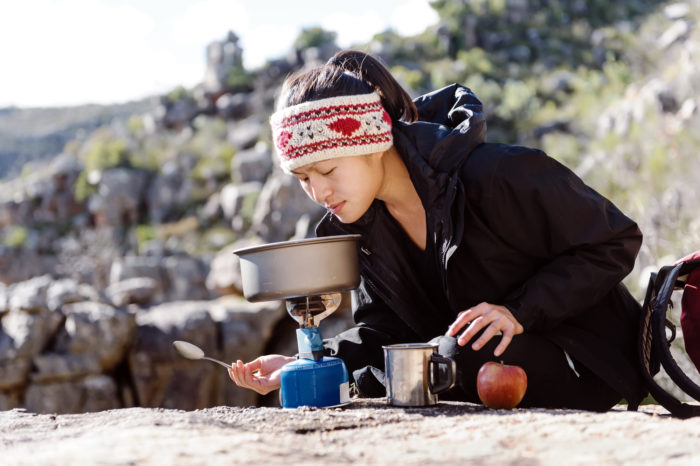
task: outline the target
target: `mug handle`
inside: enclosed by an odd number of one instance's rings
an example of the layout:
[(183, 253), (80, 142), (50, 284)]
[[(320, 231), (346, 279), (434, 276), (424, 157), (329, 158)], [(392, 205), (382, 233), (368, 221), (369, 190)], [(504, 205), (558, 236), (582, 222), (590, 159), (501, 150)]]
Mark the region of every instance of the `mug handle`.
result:
[[(447, 366), (447, 379), (444, 381), (439, 381), (433, 385), (432, 380), (428, 380), (429, 389), (432, 394), (438, 394), (450, 389), (455, 385), (456, 362), (453, 359), (436, 354), (432, 354), (430, 360), (429, 364), (443, 364)], [(440, 372), (436, 370), (431, 372), (434, 374)]]

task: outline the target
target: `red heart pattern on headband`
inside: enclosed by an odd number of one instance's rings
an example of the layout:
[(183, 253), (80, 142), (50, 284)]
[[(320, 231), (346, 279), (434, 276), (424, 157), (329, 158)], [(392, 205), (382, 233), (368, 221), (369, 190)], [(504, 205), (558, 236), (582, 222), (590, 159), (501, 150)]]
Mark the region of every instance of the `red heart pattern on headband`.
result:
[(334, 131), (341, 133), (346, 137), (351, 135), (360, 128), (361, 124), (359, 120), (352, 118), (341, 118), (331, 123), (327, 126)]
[(276, 142), (278, 147), (279, 147), (285, 148), (292, 136), (292, 134), (286, 131), (282, 131), (277, 137)]

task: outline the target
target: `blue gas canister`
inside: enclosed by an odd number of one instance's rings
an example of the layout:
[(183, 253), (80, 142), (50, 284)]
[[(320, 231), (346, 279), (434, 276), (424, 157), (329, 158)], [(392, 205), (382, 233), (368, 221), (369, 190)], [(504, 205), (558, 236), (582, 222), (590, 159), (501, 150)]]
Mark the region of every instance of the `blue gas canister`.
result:
[(347, 370), (341, 359), (325, 356), (318, 361), (301, 358), (284, 366), (281, 372), (281, 384), (280, 395), (282, 406), (286, 408), (296, 408), (300, 406), (325, 407), (341, 405), (349, 403), (349, 379)]

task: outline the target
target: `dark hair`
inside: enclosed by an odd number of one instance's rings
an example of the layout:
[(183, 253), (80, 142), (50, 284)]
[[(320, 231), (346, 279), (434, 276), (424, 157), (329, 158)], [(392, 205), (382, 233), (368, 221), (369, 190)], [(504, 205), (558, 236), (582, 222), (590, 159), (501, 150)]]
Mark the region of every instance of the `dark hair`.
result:
[(283, 84), (281, 96), (277, 108), (280, 109), (309, 101), (318, 100), (331, 97), (362, 94), (366, 94), (375, 91), (379, 94), (384, 108), (392, 119), (412, 122), (417, 120), (417, 111), (412, 99), (380, 61), (367, 53), (353, 50), (347, 50), (336, 53), (325, 65), (305, 71), (298, 72), (288, 77)]

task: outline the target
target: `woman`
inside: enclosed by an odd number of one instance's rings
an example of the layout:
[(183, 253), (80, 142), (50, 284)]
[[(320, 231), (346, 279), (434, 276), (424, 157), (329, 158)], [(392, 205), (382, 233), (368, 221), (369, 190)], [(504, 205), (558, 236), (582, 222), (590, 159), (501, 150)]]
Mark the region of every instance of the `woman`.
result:
[[(645, 394), (636, 366), (635, 338), (640, 307), (620, 282), (632, 268), (643, 237), (636, 224), (562, 165), (540, 151), (523, 147), (485, 142), (486, 123), (480, 102), (468, 88), (456, 84), (412, 100), (380, 62), (363, 52), (347, 51), (337, 53), (326, 65), (286, 79), (271, 125), (282, 168), (297, 177), (309, 197), (329, 210), (316, 229), (319, 236), (361, 233), (359, 253), (362, 279), (353, 316), (357, 326), (325, 342), (328, 354), (344, 360), (362, 396), (384, 396), (382, 345), (432, 340), (438, 343), (440, 352), (457, 360), (457, 384), (445, 397), (479, 403), (475, 382), (478, 369), (485, 361), (498, 360), (523, 367), (528, 375), (528, 390), (520, 406), (607, 410), (623, 398), (635, 409)], [(270, 354), (246, 364), (238, 360), (229, 374), (236, 384), (266, 393), (279, 387), (279, 369), (294, 358)]]

